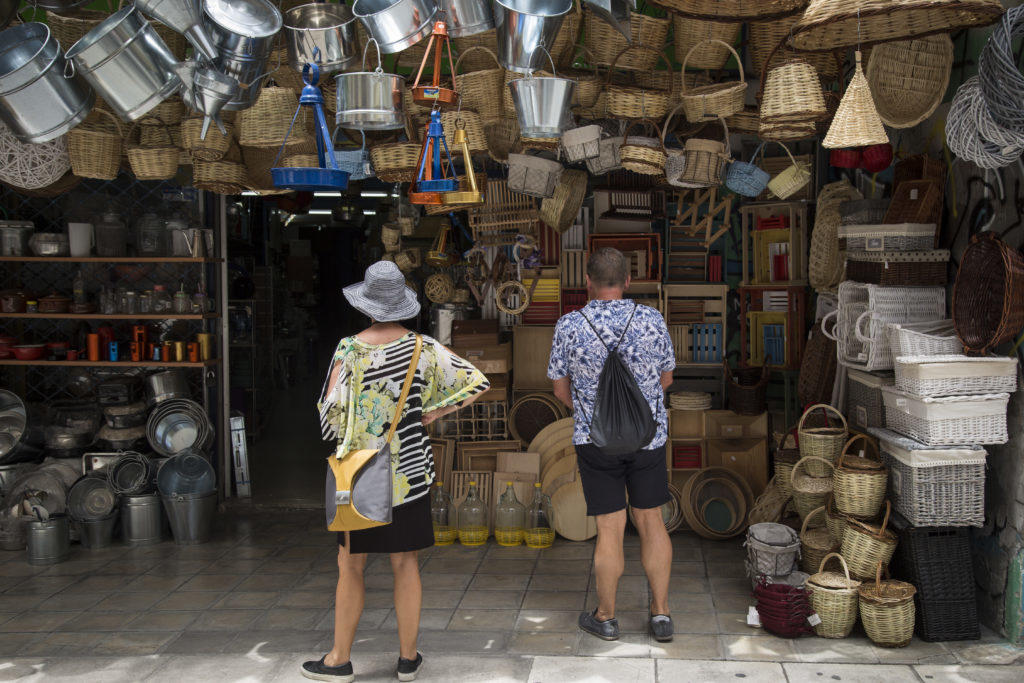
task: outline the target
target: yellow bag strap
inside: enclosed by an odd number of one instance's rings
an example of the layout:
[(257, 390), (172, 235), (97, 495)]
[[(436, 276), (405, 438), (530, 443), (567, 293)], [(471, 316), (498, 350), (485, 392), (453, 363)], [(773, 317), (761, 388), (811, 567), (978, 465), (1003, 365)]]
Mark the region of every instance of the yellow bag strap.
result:
[(422, 346), (422, 338), (418, 333), (415, 337), (415, 345), (412, 357), (410, 362), (396, 407), (395, 414), (390, 426), (386, 439), (385, 444), (389, 443), (394, 435), (401, 417), (413, 380), (417, 366)]

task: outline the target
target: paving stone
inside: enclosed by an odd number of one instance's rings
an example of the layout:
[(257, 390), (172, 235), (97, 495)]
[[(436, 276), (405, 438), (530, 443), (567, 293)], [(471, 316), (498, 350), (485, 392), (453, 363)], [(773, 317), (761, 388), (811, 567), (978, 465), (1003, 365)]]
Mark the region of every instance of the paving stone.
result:
[(474, 576), (473, 574), (431, 573), (427, 572), (421, 572), (421, 582), (424, 587), (436, 590), (465, 590), (469, 585)]
[(740, 680), (744, 683), (776, 683), (785, 679), (782, 667), (779, 663), (757, 662), (687, 661), (665, 659), (657, 662), (657, 683), (675, 683), (683, 681), (690, 683), (715, 683), (725, 680)]
[(540, 575), (535, 573), (532, 577), (529, 587), (530, 590), (561, 590), (586, 591), (592, 582), (589, 578), (567, 577), (564, 575)]
[(701, 577), (683, 576), (672, 576), (670, 579), (670, 585), (669, 589), (670, 593), (707, 593), (709, 589), (709, 584), (707, 579)]
[(193, 655), (203, 655), (218, 654), (224, 652), (226, 648), (237, 636), (236, 631), (185, 631), (167, 645), (162, 651), (164, 655), (178, 654)]
[(57, 630), (68, 632), (90, 632), (95, 631), (108, 632), (119, 631), (131, 618), (122, 613), (107, 612), (103, 613), (97, 612), (84, 612), (58, 626)]
[(35, 595), (6, 595), (0, 595), (0, 611), (7, 613), (18, 613), (35, 607), (44, 601), (50, 599), (43, 596)]
[(331, 648), (332, 636), (326, 632), (304, 629), (269, 629), (260, 628), (241, 632), (227, 647), (226, 652), (252, 657), (262, 657), (274, 654), (302, 652), (317, 653), (317, 658)]
[(167, 592), (175, 590), (181, 586), (186, 582), (187, 578), (179, 575), (165, 576), (146, 574), (141, 576), (137, 577), (118, 589), (119, 592)]
[(947, 643), (947, 648), (957, 659), (961, 664), (1024, 664), (1024, 649), (1012, 647), (1006, 641), (998, 642), (982, 643), (965, 641)]
[(702, 615), (699, 621), (710, 622), (712, 628), (717, 632), (717, 623), (714, 617), (714, 608), (711, 594), (675, 594), (670, 591), (669, 596), (669, 608), (675, 613), (691, 615)]
[[(156, 657), (135, 656), (127, 657), (96, 657), (82, 658), (70, 656), (66, 658), (51, 657), (24, 660), (14, 664), (19, 670), (24, 668), (34, 670), (34, 674), (17, 680), (21, 683), (34, 683), (38, 681), (102, 681), (106, 683), (133, 683), (144, 679), (164, 663)], [(5, 676), (5, 680), (14, 680), (14, 678)]]
[(260, 616), (260, 612), (253, 610), (208, 609), (189, 626), (187, 630), (200, 631), (239, 631), (253, 627)]
[(28, 595), (51, 596), (65, 589), (79, 580), (79, 577), (73, 576), (54, 576), (50, 577), (38, 576), (34, 576), (18, 583), (15, 592), (20, 595)]
[[(663, 643), (650, 639), (651, 656), (660, 659), (719, 659), (723, 657), (721, 642), (717, 635), (705, 634), (682, 634), (677, 627), (675, 636), (671, 642)], [(685, 681), (689, 679), (682, 678), (676, 680)], [(659, 663), (659, 674), (662, 666)]]
[(519, 611), (514, 609), (456, 609), (447, 628), (451, 630), (472, 630), (503, 631), (512, 630), (515, 625)]
[[(423, 592), (422, 607), (434, 609), (453, 609), (459, 606), (465, 591), (457, 590), (429, 590), (425, 589)], [(393, 607), (393, 596), (389, 595), (389, 599), (384, 606), (389, 607)]]
[(582, 633), (577, 651), (580, 656), (606, 657), (640, 657), (649, 658), (651, 654), (651, 640), (647, 634), (622, 634), (617, 641), (606, 641), (586, 633)]
[(110, 635), (106, 632), (85, 633), (75, 632), (57, 632), (41, 636), (40, 639), (32, 642), (19, 650), (19, 656), (28, 657), (46, 657), (52, 662), (63, 657), (69, 658), (92, 657), (95, 653), (95, 646)]
[(111, 634), (95, 646), (94, 653), (101, 656), (108, 655), (148, 655), (155, 654), (176, 637), (178, 633), (152, 632), (123, 632)]
[(30, 649), (34, 643), (46, 637), (38, 632), (29, 633), (23, 632), (5, 633), (0, 640), (0, 656), (9, 657), (19, 654), (21, 651)]
[(102, 576), (92, 576), (86, 577), (67, 587), (61, 594), (93, 593), (104, 593), (115, 590), (120, 589), (126, 582), (131, 580), (122, 575), (117, 575), (109, 576), (106, 575)]
[(722, 612), (717, 612), (716, 616), (719, 632), (723, 634), (740, 635), (763, 634), (763, 630), (748, 626), (746, 622), (746, 611), (742, 613)]
[(901, 648), (886, 648), (873, 646), (874, 653), (878, 661), (883, 664), (956, 664), (958, 659), (947, 649), (943, 643), (933, 642), (923, 642), (915, 636), (909, 645)]
[(431, 558), (422, 567), (423, 571), (433, 573), (446, 573), (471, 574), (477, 570), (477, 566), (480, 564), (479, 560), (473, 559), (468, 560), (460, 559), (451, 559)]
[(515, 623), (515, 630), (521, 632), (540, 632), (544, 631), (561, 632), (568, 632), (578, 628), (579, 611), (532, 610), (524, 609), (521, 610)]
[(557, 544), (550, 548), (544, 550), (542, 557), (547, 560), (564, 559), (580, 559), (591, 560), (594, 553), (594, 546), (590, 543), (579, 543), (565, 542), (567, 543)]
[(280, 663), (279, 659), (263, 656), (228, 658), (205, 655), (191, 656), (177, 655), (169, 658), (146, 680), (156, 683), (180, 683), (184, 681), (209, 681), (214, 680), (224, 683), (261, 680), (275, 672)]
[[(649, 609), (650, 599), (646, 593), (637, 593), (619, 592), (616, 594), (615, 605), (616, 611), (630, 611), (645, 610)], [(595, 590), (587, 594), (587, 605), (586, 609), (591, 610), (598, 606), (598, 596)]]
[(852, 635), (843, 639), (809, 638), (800, 638), (792, 641), (800, 662), (818, 662), (864, 664), (875, 664), (879, 662), (875, 648), (867, 638), (862, 636)]
[[(110, 595), (104, 592), (92, 593), (69, 593), (65, 590), (47, 598), (32, 608), (39, 611), (55, 611), (59, 612), (70, 611), (79, 611), (92, 608)], [(30, 600), (31, 596), (24, 596)]]
[[(517, 575), (530, 574), (544, 560), (537, 561), (533, 559), (501, 559), (485, 558), (481, 563), (477, 571), (478, 575), (490, 574), (513, 575)], [(544, 573), (538, 569), (537, 573)]]
[(751, 587), (749, 579), (744, 576), (741, 578), (734, 578), (723, 575), (717, 575), (711, 571), (709, 566), (709, 579), (711, 591), (716, 594), (732, 594), (749, 595), (751, 592)]
[[(225, 609), (266, 609), (274, 605), (279, 602), (281, 594), (276, 592), (258, 592), (234, 591), (224, 595), (222, 599), (216, 603), (215, 607)], [(318, 605), (323, 603), (323, 597), (322, 595)], [(288, 601), (288, 606), (296, 606)]]
[(457, 606), (461, 608), (492, 609), (520, 609), (526, 591), (473, 590), (467, 590)]
[(851, 683), (920, 683), (910, 666), (890, 665), (821, 664), (793, 663), (784, 663), (783, 668), (789, 683), (819, 683), (833, 681), (845, 681)]
[(99, 612), (140, 612), (148, 609), (167, 596), (167, 592), (153, 592), (119, 593), (114, 592), (97, 604), (92, 609)]
[[(234, 574), (203, 574), (195, 576), (180, 587), (180, 591), (216, 591), (220, 592), (227, 591), (234, 589), (243, 581), (243, 577), (238, 576)], [(241, 589), (244, 590), (256, 590), (251, 588)]]
[[(685, 561), (683, 562), (673, 562), (671, 569), (671, 573), (673, 577), (679, 576), (686, 577), (706, 577), (706, 571), (704, 563), (699, 561)], [(689, 556), (688, 552), (685, 556)]]
[[(452, 609), (422, 609), (420, 616), (420, 631), (431, 630), (443, 630), (447, 629), (456, 610)], [(388, 610), (385, 619), (371, 626), (370, 622), (365, 623), (365, 628), (379, 628), (383, 630), (397, 630), (397, 616), (394, 610)], [(365, 609), (360, 622), (360, 628), (364, 628), (364, 622), (367, 616)]]
[(522, 609), (541, 609), (578, 611), (584, 609), (587, 595), (584, 591), (541, 591), (527, 590)]
[(322, 592), (314, 591), (288, 591), (277, 593), (266, 593), (260, 595), (274, 595), (276, 600), (275, 606), (299, 608), (309, 607), (310, 608), (320, 608), (329, 607), (333, 609), (334, 599), (333, 594), (328, 596)]
[(257, 622), (258, 628), (268, 630), (278, 629), (291, 630), (312, 630), (325, 615), (328, 610), (303, 608), (295, 609), (284, 607), (275, 607), (267, 610), (261, 614)]
[(767, 635), (720, 635), (724, 658), (731, 660), (752, 661), (797, 661), (798, 657), (791, 641), (789, 640)]
[(201, 610), (209, 608), (222, 599), (225, 594), (220, 592), (208, 592), (202, 591), (180, 592), (173, 593), (154, 605), (153, 609), (160, 610)]
[(559, 681), (614, 681), (618, 683), (655, 683), (655, 661), (651, 660), (628, 658), (548, 657), (541, 656), (534, 659), (529, 678), (529, 683), (553, 683)]
[(530, 582), (531, 574), (525, 574), (520, 575), (512, 574), (479, 574), (474, 577), (469, 585), (469, 590), (525, 590)]
[(193, 622), (201, 613), (197, 611), (153, 611), (140, 614), (123, 626), (124, 630), (131, 631), (171, 631), (178, 632), (183, 630)]
[(536, 574), (561, 574), (578, 576), (589, 574), (592, 565), (592, 561), (588, 559), (578, 560), (568, 560), (546, 559), (542, 557), (537, 561)]
[(0, 632), (5, 633), (23, 632), (46, 633), (56, 630), (81, 613), (67, 612), (43, 612), (27, 611), (15, 617), (0, 625)]
[(918, 665), (913, 668), (921, 679), (927, 683), (963, 683), (967, 681), (974, 683), (1002, 683), (1024, 680), (1024, 666), (1004, 666), (986, 665), (976, 666), (954, 665)]
[(546, 655), (570, 655), (575, 654), (580, 635), (578, 631), (564, 633), (548, 632), (517, 632), (513, 635), (508, 648), (509, 653), (535, 656)]
[[(510, 634), (503, 632), (465, 631), (427, 631), (420, 634), (418, 645), (421, 651), (430, 652), (457, 652), (461, 654), (503, 654), (506, 650)], [(397, 651), (397, 636), (390, 632), (388, 636), (393, 648)]]

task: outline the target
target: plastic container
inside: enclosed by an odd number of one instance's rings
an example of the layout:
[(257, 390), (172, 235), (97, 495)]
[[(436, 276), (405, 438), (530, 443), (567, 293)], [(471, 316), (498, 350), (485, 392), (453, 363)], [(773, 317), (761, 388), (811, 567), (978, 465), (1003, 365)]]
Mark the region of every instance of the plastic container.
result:
[(485, 544), (489, 534), (487, 514), (487, 508), (479, 496), (476, 481), (469, 482), (469, 488), (465, 499), (459, 508), (458, 519), (458, 536), (461, 544), (467, 546), (477, 546)]
[(523, 541), (525, 518), (525, 507), (519, 502), (511, 481), (509, 481), (499, 501), (495, 514), (495, 536), (499, 545), (510, 547), (520, 545)]
[(453, 510), (451, 497), (443, 487), (443, 482), (437, 481), (434, 485), (431, 495), (431, 513), (434, 533), (435, 545), (452, 545), (459, 534), (452, 522)]

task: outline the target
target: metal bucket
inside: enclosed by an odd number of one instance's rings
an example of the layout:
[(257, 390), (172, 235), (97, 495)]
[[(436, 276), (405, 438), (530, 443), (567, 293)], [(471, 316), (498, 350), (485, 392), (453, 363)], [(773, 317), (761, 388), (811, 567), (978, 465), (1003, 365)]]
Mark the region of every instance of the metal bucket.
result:
[(122, 521), (122, 536), (125, 543), (132, 546), (150, 545), (158, 543), (163, 540), (166, 523), (162, 510), (161, 500), (158, 494), (131, 496), (123, 496), (121, 509)]
[(95, 101), (95, 95), (83, 80), (75, 77), (65, 78), (66, 61), (58, 42), (45, 24), (32, 22), (12, 27), (0, 32), (0, 88), (0, 118), (23, 143), (42, 143), (60, 137), (86, 118)]
[(146, 405), (150, 408), (166, 400), (181, 398), (191, 398), (191, 393), (186, 372), (180, 369), (172, 369), (151, 374), (145, 378), (146, 392)]
[(576, 84), (574, 80), (556, 77), (525, 77), (508, 82), (521, 132), (524, 137), (548, 138), (560, 136), (566, 125), (566, 115), (571, 105)]
[(430, 35), (438, 9), (435, 0), (354, 0), (353, 13), (364, 25), (371, 37), (378, 42), (380, 51), (386, 54), (396, 53), (408, 48)]
[[(390, 130), (404, 128), (406, 119), (403, 107), (402, 94), (405, 80), (402, 76), (384, 73), (380, 64), (380, 50), (378, 46), (378, 66), (374, 72), (365, 71), (339, 74), (335, 76), (336, 88), (336, 123), (342, 127), (363, 130)], [(376, 46), (376, 40), (371, 38), (364, 47), (363, 58), (363, 69), (366, 69), (365, 62), (366, 52), (371, 42)]]
[(490, 0), (438, 0), (439, 9), (444, 13), (444, 18), (447, 23), (449, 36), (453, 38), (465, 37), (481, 33), (494, 28), (494, 20)]
[(55, 514), (45, 521), (35, 520), (27, 523), (27, 562), (32, 565), (48, 565), (60, 563), (66, 559), (70, 552), (70, 538), (68, 516), (61, 514)]
[(224, 106), (223, 110), (236, 111), (249, 108), (256, 102), (266, 78), (270, 73), (267, 63), (275, 45), (276, 36), (282, 25), (282, 17), (277, 8), (266, 0), (218, 0), (204, 3), (204, 23), (217, 49), (217, 58), (213, 64), (225, 74), (238, 80), (241, 86), (237, 96)]
[(565, 16), (573, 7), (573, 0), (494, 0), (493, 9), (495, 25), (498, 38), (498, 61), (507, 69), (521, 73), (527, 73), (544, 66), (544, 54), (540, 47), (551, 48)]
[(176, 72), (177, 60), (153, 27), (133, 4), (114, 13), (90, 31), (67, 51), (67, 57), (71, 64), (71, 73), (77, 70), (123, 120), (132, 121), (139, 119), (177, 91), (182, 85)]
[(175, 543), (181, 545), (190, 545), (203, 543), (208, 541), (212, 533), (213, 521), (217, 506), (217, 492), (212, 492), (201, 496), (193, 496), (183, 495), (162, 497), (163, 504), (166, 511)]
[[(358, 60), (358, 44), (355, 27), (356, 21), (351, 9), (342, 4), (312, 3), (291, 8), (284, 13), (284, 23), (290, 67), (300, 72), (306, 63), (317, 63), (320, 69), (321, 76), (348, 68)], [(317, 48), (320, 54), (313, 54)]]
[(118, 517), (117, 510), (103, 519), (84, 521), (74, 520), (79, 534), (79, 539), (83, 547), (91, 549), (97, 549), (109, 547), (112, 543)]

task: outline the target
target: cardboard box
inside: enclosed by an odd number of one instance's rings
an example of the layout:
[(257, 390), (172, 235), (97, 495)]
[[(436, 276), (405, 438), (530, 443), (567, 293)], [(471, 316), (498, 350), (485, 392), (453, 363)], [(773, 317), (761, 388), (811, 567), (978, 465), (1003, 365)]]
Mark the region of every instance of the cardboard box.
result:
[(470, 362), (482, 372), (487, 375), (508, 373), (511, 362), (512, 348), (510, 343), (490, 345), (486, 344), (480, 345), (459, 346), (452, 349), (454, 353)]
[(500, 472), (511, 472), (532, 475), (535, 481), (539, 479), (540, 473), (540, 454), (527, 452), (499, 452), (497, 455), (497, 461), (496, 470)]
[(452, 325), (452, 346), (456, 348), (483, 346), (495, 346), (499, 344), (497, 319), (490, 319), (486, 320), (466, 320), (454, 321)]

